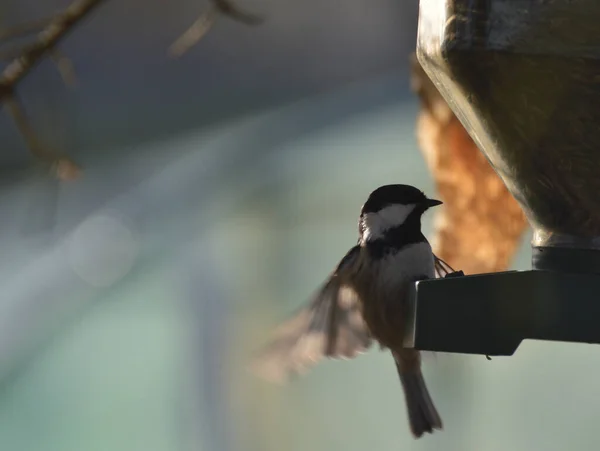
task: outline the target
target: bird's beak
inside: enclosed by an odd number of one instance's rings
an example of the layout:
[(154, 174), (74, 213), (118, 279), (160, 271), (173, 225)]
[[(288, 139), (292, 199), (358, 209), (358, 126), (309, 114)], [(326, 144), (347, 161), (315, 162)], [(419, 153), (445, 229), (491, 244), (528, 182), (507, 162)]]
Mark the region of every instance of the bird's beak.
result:
[(443, 204), (443, 202), (438, 200), (432, 199), (427, 199), (424, 203), (427, 208), (429, 208)]

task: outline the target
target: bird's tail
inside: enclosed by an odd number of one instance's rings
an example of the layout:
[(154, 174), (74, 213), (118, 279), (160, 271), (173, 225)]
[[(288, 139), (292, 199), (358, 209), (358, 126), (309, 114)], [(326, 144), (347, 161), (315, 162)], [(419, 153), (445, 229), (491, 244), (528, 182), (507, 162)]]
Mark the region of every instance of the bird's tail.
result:
[(396, 358), (396, 364), (404, 392), (410, 427), (415, 438), (419, 438), (425, 433), (432, 433), (436, 429), (442, 429), (442, 422), (430, 396), (423, 377), (420, 366), (409, 368), (403, 368)]

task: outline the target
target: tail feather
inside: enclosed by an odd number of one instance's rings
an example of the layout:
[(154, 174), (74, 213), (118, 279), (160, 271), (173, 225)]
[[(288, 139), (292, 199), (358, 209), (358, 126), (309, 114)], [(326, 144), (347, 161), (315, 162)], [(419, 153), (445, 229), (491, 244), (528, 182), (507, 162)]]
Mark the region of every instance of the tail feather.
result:
[(432, 433), (436, 429), (442, 429), (442, 421), (434, 405), (427, 388), (420, 368), (415, 368), (408, 370), (401, 369), (399, 364), (396, 363), (404, 392), (410, 426), (412, 432), (415, 438), (419, 438), (425, 433)]

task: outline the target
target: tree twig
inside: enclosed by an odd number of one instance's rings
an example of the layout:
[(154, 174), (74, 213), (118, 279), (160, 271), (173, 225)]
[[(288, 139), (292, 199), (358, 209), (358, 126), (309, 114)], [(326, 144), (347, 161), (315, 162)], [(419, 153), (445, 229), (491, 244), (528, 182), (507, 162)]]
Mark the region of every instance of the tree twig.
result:
[(168, 51), (169, 56), (176, 58), (181, 56), (200, 41), (204, 36), (212, 27), (216, 21), (218, 12), (215, 8), (211, 6), (202, 14), (198, 18), (180, 37), (173, 42)]
[(44, 57), (49, 56), (54, 59), (60, 73), (66, 83), (74, 80), (72, 66), (68, 60), (56, 51), (57, 44), (96, 7), (100, 5), (104, 0), (74, 0), (63, 12), (51, 19), (29, 24), (21, 27), (16, 27), (4, 32), (4, 40), (18, 35), (27, 34), (42, 28), (34, 42), (21, 48), (4, 69), (0, 75), (0, 102), (3, 102), (8, 115), (11, 116), (16, 126), (26, 143), (32, 155), (49, 166), (56, 177), (62, 180), (72, 180), (79, 176), (80, 170), (78, 166), (67, 157), (58, 155), (42, 145), (29, 121), (21, 104), (15, 96), (15, 89), (20, 81), (26, 77), (31, 71)]
[(6, 41), (29, 35), (38, 32), (43, 28), (49, 24), (56, 16), (46, 18), (42, 19), (33, 21), (23, 24), (4, 29), (0, 28), (0, 41)]
[(56, 178), (65, 181), (73, 180), (79, 177), (81, 170), (70, 158), (64, 156), (60, 156), (43, 145), (37, 136), (34, 129), (29, 120), (21, 103), (13, 93), (4, 98), (3, 102), (6, 112), (13, 120), (16, 127), (24, 139), (32, 155), (49, 166)]
[(17, 83), (27, 75), (36, 64), (45, 56), (84, 18), (96, 7), (106, 0), (74, 0), (61, 14), (57, 16), (38, 34), (36, 43), (28, 47), (20, 56), (9, 63), (0, 76), (0, 100), (9, 95)]
[(24, 139), (32, 154), (37, 158), (41, 160), (46, 161), (52, 158), (50, 153), (42, 146), (33, 129), (21, 103), (14, 94), (6, 96), (3, 101), (5, 110), (9, 116), (13, 119), (16, 127)]
[(26, 49), (30, 45), (5, 45), (0, 48), (0, 61), (5, 62), (11, 62), (15, 59), (19, 57)]
[(170, 57), (180, 57), (200, 41), (214, 25), (219, 15), (228, 17), (235, 21), (251, 26), (261, 24), (264, 20), (263, 18), (240, 10), (229, 0), (212, 0), (209, 8), (197, 18), (195, 22), (178, 38), (174, 42), (169, 48), (168, 53)]
[[(57, 48), (53, 48), (48, 51), (49, 56), (56, 66), (59, 73), (67, 86), (72, 87), (78, 83), (73, 65), (70, 59)], [(12, 61), (28, 50), (26, 49), (32, 46), (31, 44), (28, 45), (14, 46), (3, 49), (0, 49), (0, 61), (6, 62), (7, 61)]]
[[(80, 170), (70, 159), (56, 155), (41, 144), (26, 116), (23, 108), (15, 96), (16, 87), (45, 56), (53, 59), (65, 83), (71, 85), (75, 83), (73, 67), (70, 61), (56, 50), (57, 46), (66, 35), (98, 6), (107, 0), (73, 0), (71, 4), (61, 13), (49, 19), (44, 19), (4, 30), (0, 30), (0, 44), (4, 41), (38, 32), (34, 42), (18, 48), (11, 48), (0, 53), (0, 60), (9, 59), (8, 63), (0, 75), (0, 103), (4, 102), (7, 113), (11, 116), (27, 144), (32, 155), (50, 165), (58, 177), (65, 180), (75, 178)], [(228, 17), (238, 22), (248, 25), (256, 25), (263, 22), (263, 18), (242, 11), (229, 0), (211, 0), (211, 6), (172, 45), (169, 50), (170, 56), (180, 56), (199, 41), (213, 26), (219, 15)]]
[(236, 6), (229, 0), (212, 0), (212, 3), (217, 10), (223, 15), (228, 17), (236, 21), (243, 23), (247, 25), (257, 25), (263, 22), (264, 20), (262, 17), (245, 12), (241, 10)]
[(50, 57), (56, 66), (58, 71), (62, 78), (66, 86), (73, 87), (77, 84), (77, 79), (72, 61), (57, 48), (53, 48), (50, 52)]

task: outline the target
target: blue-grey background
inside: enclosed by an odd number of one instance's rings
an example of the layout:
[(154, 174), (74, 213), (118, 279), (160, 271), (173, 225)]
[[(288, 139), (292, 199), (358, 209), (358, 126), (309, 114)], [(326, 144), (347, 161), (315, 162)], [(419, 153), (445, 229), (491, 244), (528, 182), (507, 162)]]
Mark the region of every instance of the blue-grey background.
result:
[[(223, 19), (190, 53), (177, 61), (166, 57), (166, 49), (206, 6), (200, 1), (108, 0), (61, 46), (75, 64), (79, 83), (75, 89), (66, 89), (52, 64), (45, 62), (22, 84), (20, 92), (42, 137), (51, 145), (71, 153), (86, 169), (83, 180), (61, 186), (45, 177), (42, 169), (29, 165), (24, 146), (6, 117), (0, 117), (1, 169), (0, 230), (0, 449), (22, 451), (129, 451), (434, 450), (461, 451), (597, 449), (600, 355), (594, 347), (527, 342), (512, 359), (438, 355), (425, 358), (426, 379), (445, 422), (445, 432), (414, 442), (408, 431), (400, 387), (390, 357), (376, 350), (352, 362), (326, 363), (285, 389), (255, 379), (245, 369), (252, 352), (266, 339), (269, 329), (305, 300), (355, 239), (357, 212), (366, 195), (379, 184), (402, 181), (432, 192), (433, 184), (415, 142), (414, 127), (417, 104), (409, 89), (407, 59), (415, 44), (417, 2), (388, 0), (240, 0), (240, 6), (267, 16), (264, 26), (250, 29)], [(48, 14), (66, 5), (68, 0), (10, 0), (0, 6), (0, 19), (7, 25)], [(524, 245), (514, 266), (526, 269), (530, 252)]]

